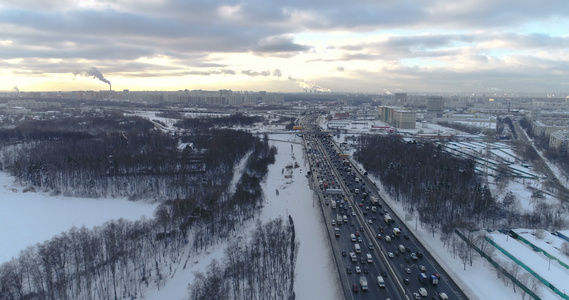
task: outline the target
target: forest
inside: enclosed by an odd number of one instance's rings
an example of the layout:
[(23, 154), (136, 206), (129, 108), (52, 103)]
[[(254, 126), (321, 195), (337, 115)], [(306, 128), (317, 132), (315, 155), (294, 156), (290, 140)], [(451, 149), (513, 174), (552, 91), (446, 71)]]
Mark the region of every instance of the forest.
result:
[[(196, 129), (181, 135), (169, 135), (154, 129), (151, 122), (135, 117), (124, 117), (120, 114), (63, 119), (40, 124), (30, 121), (0, 132), (2, 146), (1, 157), (3, 167), (17, 177), (20, 183), (56, 193), (92, 197), (127, 196), (133, 199), (161, 196), (153, 218), (134, 221), (113, 220), (93, 229), (73, 228), (45, 242), (26, 248), (19, 256), (0, 266), (0, 299), (134, 299), (143, 297), (148, 287), (161, 288), (180, 266), (184, 267), (193, 256), (226, 241), (230, 235), (238, 234), (245, 221), (252, 220), (262, 206), (264, 198), (260, 184), (274, 160), (276, 148), (269, 146), (267, 137), (257, 138), (246, 132), (226, 129)], [(244, 239), (232, 253), (232, 262), (241, 266), (239, 273), (227, 268), (224, 282), (212, 290), (210, 282), (218, 279), (204, 275), (198, 276), (200, 284), (208, 283), (211, 292), (223, 295), (231, 283), (233, 292), (224, 299), (259, 299), (269, 285), (276, 289), (274, 299), (290, 299), (298, 244), (295, 239), (292, 219), (286, 224), (278, 219), (265, 224), (258, 224), (255, 236), (250, 240)], [(234, 192), (230, 194), (228, 188), (233, 176), (235, 164), (244, 159), (246, 163)], [(188, 292), (192, 299), (211, 299), (210, 294), (205, 296), (197, 283)]]
[[(366, 135), (361, 137), (360, 149), (355, 153), (355, 157), (369, 173), (378, 177), (389, 194), (397, 201), (401, 201), (405, 210), (409, 213), (417, 212), (420, 221), (434, 234), (440, 231), (442, 239), (448, 239), (455, 228), (480, 229), (500, 229), (517, 227), (532, 228), (558, 228), (564, 226), (563, 219), (555, 211), (555, 207), (542, 201), (544, 194), (534, 193), (531, 200), (535, 203), (535, 210), (531, 212), (522, 211), (518, 197), (507, 191), (501, 199), (497, 199), (491, 192), (485, 180), (476, 174), (474, 160), (456, 157), (444, 151), (441, 146), (430, 142), (405, 141), (399, 135), (381, 136)], [(495, 179), (502, 188), (509, 178), (502, 177)]]

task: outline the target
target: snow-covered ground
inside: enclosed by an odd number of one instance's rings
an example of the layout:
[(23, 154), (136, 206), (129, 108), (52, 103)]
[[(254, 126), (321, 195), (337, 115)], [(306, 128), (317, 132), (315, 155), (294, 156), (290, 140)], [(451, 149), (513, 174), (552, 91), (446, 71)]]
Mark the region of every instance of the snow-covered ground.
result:
[[(341, 299), (343, 295), (338, 288), (338, 275), (329, 247), (329, 243), (320, 209), (314, 200), (305, 175), (308, 167), (303, 155), (301, 139), (293, 134), (287, 135), (270, 135), (271, 143), (279, 148), (275, 164), (270, 166), (266, 181), (262, 185), (267, 198), (259, 219), (264, 222), (275, 218), (292, 216), (300, 245), (296, 269), (295, 291), (297, 299)], [(53, 236), (74, 226), (97, 226), (111, 219), (123, 218), (128, 219), (136, 219), (142, 216), (151, 217), (155, 205), (138, 202), (131, 202), (121, 199), (84, 199), (60, 197), (54, 197), (38, 192), (23, 192), (24, 188), (13, 184), (13, 179), (4, 173), (0, 173), (0, 247), (0, 263), (8, 260), (26, 247), (49, 239)], [(479, 258), (464, 270), (460, 259), (454, 258), (442, 244), (437, 236), (433, 237), (418, 223), (416, 235), (464, 290), (471, 299), (521, 299), (521, 293), (514, 293), (511, 285), (505, 286), (501, 280), (497, 280), (492, 266), (483, 259)], [(145, 299), (185, 299), (188, 295), (187, 284), (193, 281), (195, 271), (204, 272), (213, 259), (223, 260), (225, 245), (220, 245), (205, 252), (190, 256), (185, 269), (181, 264), (171, 279), (161, 288), (146, 291)], [(515, 192), (524, 208), (530, 209), (529, 195), (522, 181), (510, 185), (507, 189)], [(401, 205), (387, 198), (395, 212), (402, 217), (405, 215)], [(159, 120), (172, 130), (173, 121), (154, 117), (148, 113), (147, 118)], [(542, 299), (561, 299), (543, 288)], [(445, 128), (430, 124), (417, 129), (438, 131)], [(255, 222), (245, 225), (242, 236), (246, 237), (248, 231), (253, 228)], [(296, 162), (300, 165), (293, 169), (289, 172), (285, 167)], [(415, 229), (415, 220), (407, 221), (409, 229)], [(341, 135), (339, 140), (343, 141), (349, 134)], [(369, 124), (365, 130), (369, 132)], [(375, 180), (379, 187), (380, 182)]]
[(55, 196), (39, 191), (27, 191), (27, 189), (14, 183), (14, 178), (0, 171), (0, 263), (8, 261), (28, 246), (43, 242), (64, 231), (68, 230), (74, 226), (79, 228), (83, 226), (90, 228), (101, 225), (107, 221), (121, 218), (131, 220), (136, 220), (142, 217), (151, 218), (156, 205), (143, 202), (133, 202), (122, 198), (102, 199), (95, 199)]

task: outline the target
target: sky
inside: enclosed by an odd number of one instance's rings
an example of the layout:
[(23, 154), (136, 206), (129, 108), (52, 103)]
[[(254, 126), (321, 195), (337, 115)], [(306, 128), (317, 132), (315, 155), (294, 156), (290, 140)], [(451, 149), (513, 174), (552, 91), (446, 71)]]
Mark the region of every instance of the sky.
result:
[(123, 91), (199, 89), (210, 90), (224, 89), (281, 92), (319, 91), (381, 93), (404, 92), (479, 92), (492, 91), (515, 92), (564, 92), (569, 90), (569, 2), (564, 0), (533, 1), (477, 0), (432, 0), (372, 1), (302, 0), (276, 1), (248, 0), (0, 0), (0, 91), (41, 91), (108, 90), (110, 82), (112, 90)]

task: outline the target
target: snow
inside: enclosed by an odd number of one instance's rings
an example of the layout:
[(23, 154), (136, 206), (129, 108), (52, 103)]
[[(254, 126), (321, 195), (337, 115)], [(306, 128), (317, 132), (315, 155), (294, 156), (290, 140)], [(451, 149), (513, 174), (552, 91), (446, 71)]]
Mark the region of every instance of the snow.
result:
[[(297, 299), (339, 299), (343, 298), (321, 211), (314, 199), (306, 177), (307, 164), (302, 152), (301, 138), (293, 134), (269, 134), (271, 145), (279, 147), (275, 164), (269, 166), (268, 178), (261, 184), (267, 198), (259, 218), (263, 222), (279, 217), (287, 218), (292, 216), (300, 245), (296, 267), (295, 291)], [(24, 192), (24, 188), (13, 184), (13, 178), (4, 173), (0, 173), (0, 225), (2, 229), (0, 233), (0, 263), (8, 260), (27, 246), (42, 242), (63, 231), (68, 230), (73, 226), (94, 227), (112, 219), (122, 218), (134, 220), (144, 216), (150, 218), (156, 205), (119, 199), (90, 199), (58, 197), (39, 192)], [(416, 235), (456, 282), (464, 289), (470, 299), (520, 299), (522, 294), (513, 292), (512, 286), (505, 286), (501, 280), (497, 280), (493, 267), (484, 259), (477, 256), (473, 266), (467, 265), (465, 271), (461, 261), (450, 253), (441, 243), (438, 235), (433, 236), (417, 222)], [(184, 299), (188, 297), (188, 283), (192, 282), (196, 272), (205, 272), (213, 259), (223, 260), (225, 245), (221, 244), (201, 253), (185, 254), (188, 258), (179, 265), (174, 275), (159, 289), (147, 289), (144, 299)], [(541, 272), (547, 269), (547, 263), (528, 247), (510, 239), (507, 246), (524, 259), (537, 255), (534, 259), (539, 265), (535, 267)], [(514, 181), (506, 189), (514, 192), (524, 209), (530, 209), (530, 193), (524, 186), (524, 181)], [(345, 137), (354, 133), (369, 132), (370, 125), (354, 124), (347, 134), (341, 134), (338, 140), (343, 142)], [(418, 123), (417, 131), (448, 131), (449, 129), (437, 125)], [(406, 214), (400, 204), (383, 195), (395, 212), (402, 217)], [(539, 247), (561, 259), (550, 247), (558, 248), (558, 244), (539, 241)], [(163, 130), (172, 130), (173, 121), (148, 113), (147, 118), (159, 120), (168, 126)], [(244, 226), (242, 233), (233, 238), (245, 238), (256, 222), (252, 221)], [(542, 299), (561, 299), (546, 288), (541, 288)], [(285, 166), (297, 162), (300, 168), (293, 168), (289, 173)], [(410, 230), (415, 229), (415, 220), (406, 221)], [(243, 166), (241, 162), (236, 168), (235, 179)], [(558, 275), (567, 282), (567, 273)], [(381, 182), (374, 180), (380, 188)]]
[(566, 286), (569, 278), (569, 270), (560, 265), (555, 261), (550, 262), (548, 258), (540, 252), (540, 253), (534, 251), (523, 243), (504, 234), (496, 233), (487, 234), (496, 244), (516, 258), (524, 263), (528, 267), (543, 278), (563, 292), (569, 292)]
[(151, 218), (156, 205), (143, 202), (134, 202), (121, 198), (97, 199), (80, 198), (57, 196), (51, 196), (46, 193), (40, 192), (26, 191), (25, 188), (14, 183), (14, 178), (4, 172), (0, 172), (0, 229), (0, 263), (8, 261), (28, 246), (43, 242), (50, 239), (54, 236), (73, 227), (80, 227), (84, 226), (90, 228), (101, 225), (107, 221), (121, 218), (131, 220), (137, 220), (143, 217)]

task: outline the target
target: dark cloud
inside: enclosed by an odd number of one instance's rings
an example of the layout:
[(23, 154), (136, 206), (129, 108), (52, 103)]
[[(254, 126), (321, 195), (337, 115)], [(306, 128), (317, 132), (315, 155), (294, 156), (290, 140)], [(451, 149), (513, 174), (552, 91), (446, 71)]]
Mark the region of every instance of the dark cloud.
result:
[[(179, 76), (242, 75), (280, 78), (283, 74), (280, 65), (262, 66), (268, 71), (259, 71), (257, 66), (232, 66), (219, 59), (225, 54), (253, 54), (276, 59), (311, 54), (309, 62), (332, 63), (324, 70), (336, 70), (337, 75), (353, 74), (355, 68), (348, 63), (359, 61), (379, 62), (370, 66), (388, 63), (403, 76), (432, 76), (444, 82), (451, 79), (472, 76), (474, 82), (482, 82), (481, 73), (462, 71), (458, 77), (450, 67), (436, 69), (430, 73), (419, 66), (404, 67), (400, 61), (410, 58), (438, 61), (466, 60), (483, 66), (500, 63), (500, 72), (491, 73), (508, 76), (524, 70), (532, 74), (530, 61), (540, 70), (543, 77), (557, 79), (556, 75), (546, 75), (543, 65), (560, 74), (566, 74), (567, 60), (563, 54), (569, 46), (569, 37), (545, 32), (517, 34), (525, 24), (552, 23), (569, 18), (569, 0), (549, 0), (546, 4), (528, 0), (520, 0), (515, 2), (488, 0), (450, 2), (446, 0), (368, 1), (312, 0), (278, 2), (262, 0), (199, 0), (185, 1), (173, 0), (157, 1), (99, 0), (92, 6), (77, 6), (77, 0), (4, 0), (0, 10), (0, 67), (36, 77), (46, 73), (70, 73), (76, 70), (87, 71), (93, 65), (115, 76)], [(332, 40), (321, 47), (331, 54), (319, 56), (316, 50), (319, 41), (308, 38), (297, 39), (298, 33), (323, 34), (341, 32), (361, 34), (372, 33), (383, 36), (392, 35), (380, 41), (354, 38), (342, 45), (341, 41)], [(327, 90), (309, 80), (290, 78), (302, 88)], [(509, 65), (502, 60), (500, 50), (516, 61), (516, 65)], [(548, 60), (537, 52), (547, 53), (556, 52), (558, 61)], [(167, 57), (169, 64), (152, 63), (152, 58)], [(396, 79), (385, 78), (386, 82), (398, 86)], [(6, 61), (18, 59), (17, 67)], [(331, 83), (318, 81), (324, 86), (336, 86)], [(345, 67), (351, 71), (340, 74)]]

